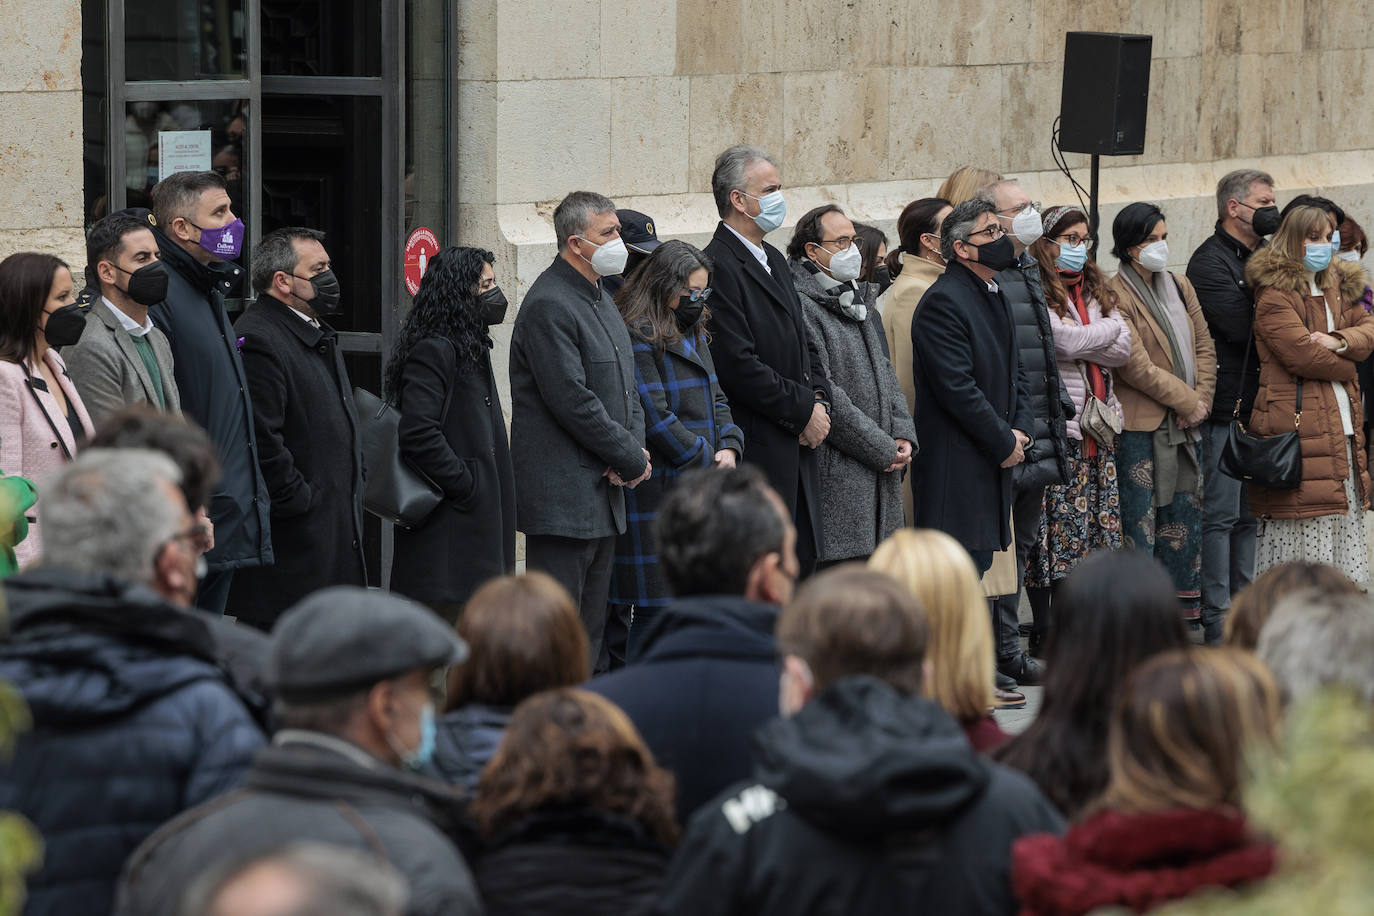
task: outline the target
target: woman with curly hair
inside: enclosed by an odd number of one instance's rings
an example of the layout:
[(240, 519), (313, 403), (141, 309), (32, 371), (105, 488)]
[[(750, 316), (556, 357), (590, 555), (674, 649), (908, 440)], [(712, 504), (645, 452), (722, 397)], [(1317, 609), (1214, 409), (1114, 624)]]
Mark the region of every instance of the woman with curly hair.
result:
[(623, 916), (644, 911), (657, 897), (670, 852), (677, 842), (672, 774), (658, 766), (624, 712), (604, 698), (580, 689), (561, 689), (538, 694), (517, 706), (500, 749), (483, 772), (471, 810), (483, 847), (474, 869), (488, 916), (538, 913), (547, 916)]
[(477, 248), (447, 247), (430, 260), (411, 311), (402, 325), (387, 369), (386, 390), (400, 412), (399, 441), (402, 457), (442, 489), (445, 501), (414, 529), (396, 528), (391, 589), (426, 604), (451, 621), (456, 620), (471, 593), (486, 580), (515, 571), (515, 509), (513, 472), (504, 418), (489, 354), (493, 344), (488, 328), (503, 322), (508, 302), (495, 281), (492, 252)]

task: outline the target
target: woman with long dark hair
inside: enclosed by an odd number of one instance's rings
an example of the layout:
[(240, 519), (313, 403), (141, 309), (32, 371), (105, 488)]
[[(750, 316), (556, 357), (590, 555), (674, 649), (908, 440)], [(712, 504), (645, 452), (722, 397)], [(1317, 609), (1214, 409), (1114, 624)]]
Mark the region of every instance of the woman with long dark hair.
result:
[(493, 253), (479, 248), (447, 247), (430, 260), (410, 313), (402, 325), (387, 371), (386, 390), (400, 411), (399, 436), (402, 457), (444, 490), (444, 502), (414, 530), (397, 527), (390, 589), (425, 603), (450, 620), (456, 620), (469, 596), (483, 581), (515, 571), (515, 507), (513, 473), (505, 423), (491, 363), (489, 327), (503, 322), (508, 302), (495, 282)]
[(617, 292), (616, 302), (633, 340), (636, 384), (645, 415), (646, 442), (653, 470), (650, 478), (632, 489), (625, 489), (627, 530), (618, 538), (610, 603), (634, 607), (627, 651), (629, 661), (635, 658), (650, 624), (671, 598), (659, 568), (652, 525), (664, 496), (684, 470), (696, 467), (734, 467), (743, 455), (743, 433), (733, 421), (729, 406), (719, 384), (708, 344), (710, 258), (690, 244), (673, 239), (656, 249)]
[(1070, 821), (1101, 794), (1108, 781), (1107, 743), (1109, 719), (1125, 680), (1140, 662), (1161, 652), (1189, 644), (1168, 574), (1159, 563), (1141, 551), (1102, 552), (1088, 556), (1064, 579), (1056, 598), (1055, 626), (1047, 644), (1047, 671), (1041, 711), (1027, 730), (1002, 746), (994, 756), (1001, 762), (1025, 772)]
[[(76, 343), (85, 327), (84, 313), (75, 303), (73, 279), (67, 264), (52, 255), (22, 251), (0, 261), (0, 472), (26, 477), (41, 490), (45, 477), (72, 460), (80, 445), (93, 433), (91, 420), (56, 348)], [(15, 545), (15, 557), (21, 569), (36, 559), (41, 549), (41, 528), (35, 523), (29, 529), (27, 538)]]

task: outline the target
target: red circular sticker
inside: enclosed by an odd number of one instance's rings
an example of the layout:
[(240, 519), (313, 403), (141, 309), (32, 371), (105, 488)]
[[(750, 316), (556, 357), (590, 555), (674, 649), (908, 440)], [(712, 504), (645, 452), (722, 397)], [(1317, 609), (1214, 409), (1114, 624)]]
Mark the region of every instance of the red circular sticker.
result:
[(430, 260), (439, 252), (437, 238), (429, 228), (421, 227), (413, 231), (407, 241), (404, 251), (404, 261), (405, 281), (409, 294), (413, 297), (417, 292)]

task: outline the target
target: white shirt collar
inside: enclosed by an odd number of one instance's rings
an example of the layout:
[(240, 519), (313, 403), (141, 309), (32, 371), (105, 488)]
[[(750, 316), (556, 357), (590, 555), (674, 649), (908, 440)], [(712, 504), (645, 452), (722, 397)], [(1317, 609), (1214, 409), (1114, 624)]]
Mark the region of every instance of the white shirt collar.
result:
[(749, 240), (727, 223), (723, 222), (721, 223), (738, 238), (754, 256), (768, 273), (771, 275), (771, 269), (765, 249)]
[(150, 317), (145, 316), (145, 323), (141, 326), (117, 307), (106, 297), (102, 297), (101, 301), (115, 316), (124, 330), (134, 337), (143, 337), (150, 333), (154, 326)]
[(999, 291), (999, 287), (995, 280), (990, 279), (986, 281), (989, 292), (996, 293)]
[(321, 328), (318, 320), (307, 315), (294, 307), (287, 305), (288, 308), (305, 322), (316, 328)]

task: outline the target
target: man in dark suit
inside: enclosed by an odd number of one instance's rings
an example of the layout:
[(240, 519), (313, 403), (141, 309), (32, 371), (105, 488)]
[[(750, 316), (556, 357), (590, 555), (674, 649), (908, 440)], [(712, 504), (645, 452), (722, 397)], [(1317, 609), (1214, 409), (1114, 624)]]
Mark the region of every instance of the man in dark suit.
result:
[(338, 311), (339, 287), (319, 230), (287, 227), (268, 234), (254, 250), (252, 280), (259, 297), (235, 325), (250, 390), (261, 470), (271, 495), (271, 522), (276, 561), (273, 566), (238, 572), (230, 592), (229, 611), (244, 622), (269, 631), (283, 610), (316, 590), (333, 585), (366, 585), (362, 522), (363, 462), (359, 428), (350, 384), (335, 330), (320, 318)]
[(1027, 384), (1016, 343), (1016, 329), (1009, 305), (993, 277), (1016, 262), (1016, 253), (990, 202), (975, 198), (956, 207), (942, 223), (941, 248), (948, 267), (921, 299), (912, 327), (915, 401), (924, 447), (914, 460), (915, 525), (943, 530), (958, 540), (972, 556), (981, 573), (990, 568), (993, 552), (1006, 548), (1011, 541), (1012, 467), (1023, 461), (1033, 420)]
[(553, 212), (559, 255), (531, 286), (522, 303), (513, 328), (509, 364), (512, 404), (511, 447), (515, 478), (517, 527), (526, 534), (527, 567), (548, 573), (571, 593), (588, 635), (592, 669), (600, 672), (610, 665), (604, 642), (616, 536), (627, 528), (623, 486), (635, 486), (650, 475), (649, 453), (644, 448), (644, 418), (635, 382), (632, 343), (624, 323), (601, 279), (622, 272), (627, 258), (614, 203), (600, 194), (579, 191), (569, 194)]
[(749, 448), (745, 460), (760, 465), (794, 519), (798, 534), (797, 553), (803, 575), (810, 574), (820, 553), (820, 487), (814, 452), (829, 433), (829, 387), (816, 348), (809, 340), (788, 263), (782, 253), (764, 241), (765, 234), (778, 228), (786, 215), (777, 165), (762, 149), (742, 145), (729, 148), (717, 157), (711, 188), (722, 220), (705, 252), (715, 260), (710, 347), (720, 382)]

